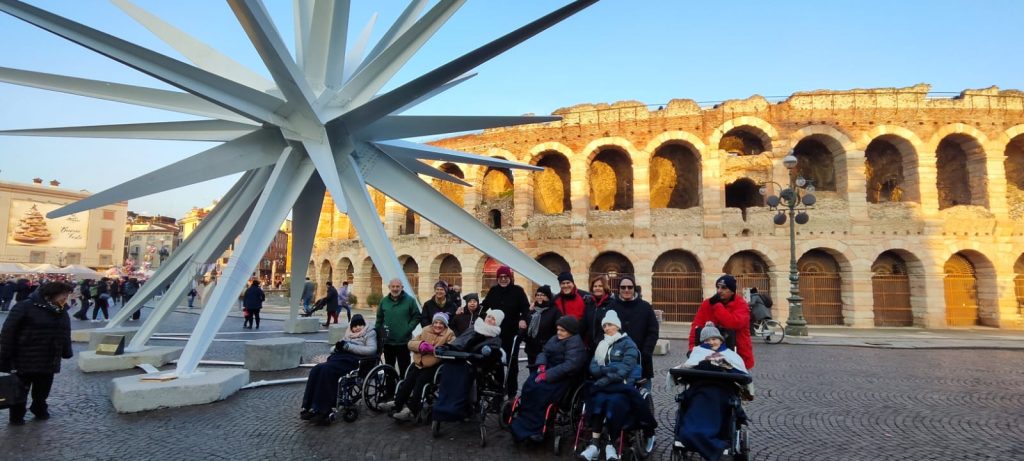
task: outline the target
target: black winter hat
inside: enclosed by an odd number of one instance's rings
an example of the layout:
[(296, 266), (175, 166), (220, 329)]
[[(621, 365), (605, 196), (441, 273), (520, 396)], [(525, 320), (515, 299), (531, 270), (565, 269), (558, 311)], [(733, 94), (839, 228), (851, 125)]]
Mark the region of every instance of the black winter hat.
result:
[(550, 286), (546, 285), (542, 285), (537, 289), (536, 293), (543, 293), (549, 300), (553, 298), (552, 290), (551, 290)]
[(558, 275), (557, 279), (560, 283), (564, 281), (569, 281), (575, 283), (574, 280), (573, 275), (569, 272), (563, 272)]
[(350, 328), (356, 326), (366, 326), (366, 322), (362, 314), (355, 314), (350, 321)]
[(562, 317), (557, 320), (556, 325), (561, 327), (571, 334), (574, 335), (578, 334), (579, 330), (579, 322), (573, 315), (567, 315)]
[(467, 302), (467, 303), (471, 300), (475, 300), (479, 303), (480, 302), (479, 295), (476, 293), (470, 293), (463, 296), (463, 300)]

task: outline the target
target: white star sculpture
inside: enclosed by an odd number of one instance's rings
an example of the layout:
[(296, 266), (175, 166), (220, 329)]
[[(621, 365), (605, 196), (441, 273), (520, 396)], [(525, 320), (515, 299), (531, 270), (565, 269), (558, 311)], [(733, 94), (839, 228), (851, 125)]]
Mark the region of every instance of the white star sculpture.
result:
[[(453, 116), (403, 116), (397, 114), (468, 79), (470, 70), (598, 1), (578, 0), (383, 94), (377, 92), (465, 1), (442, 0), (423, 14), (427, 1), (413, 0), (374, 47), (363, 57), (369, 27), (346, 54), (349, 1), (295, 0), (296, 59), (292, 58), (261, 0), (227, 0), (272, 77), (273, 83), (127, 0), (111, 1), (191, 61), (187, 64), (33, 6), (13, 0), (0, 0), (2, 11), (129, 66), (184, 91), (176, 92), (0, 67), (0, 81), (202, 116), (210, 120), (13, 130), (0, 133), (10, 135), (218, 141), (223, 144), (58, 209), (48, 215), (53, 218), (233, 174), (245, 173), (200, 225), (108, 325), (118, 326), (169, 282), (170, 286), (127, 349), (142, 350), (159, 323), (176, 307), (188, 289), (196, 268), (217, 258), (237, 238), (233, 256), (209, 299), (177, 365), (176, 376), (191, 376), (288, 212), (293, 212), (292, 281), (301, 281), (305, 277), (325, 189), (330, 192), (340, 211), (349, 214), (367, 251), (385, 279), (398, 278), (409, 285), (368, 194), (368, 184), (487, 254), (506, 263), (531, 280), (553, 284), (553, 275), (420, 179), (418, 174), (468, 186), (464, 181), (424, 164), (421, 159), (465, 163), (495, 167), (538, 169), (532, 166), (402, 141), (403, 138), (557, 120), (557, 117)], [(295, 319), (302, 283), (292, 283), (291, 316)]]

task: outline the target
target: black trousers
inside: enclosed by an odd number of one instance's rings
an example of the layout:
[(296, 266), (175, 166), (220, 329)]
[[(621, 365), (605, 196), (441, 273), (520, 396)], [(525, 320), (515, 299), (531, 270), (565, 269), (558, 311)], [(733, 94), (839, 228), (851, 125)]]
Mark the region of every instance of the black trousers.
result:
[[(131, 318), (134, 320), (138, 320), (141, 318), (141, 314), (142, 306), (138, 306), (140, 307), (132, 314)], [(128, 304), (133, 296), (134, 295), (123, 295), (123, 305)]]
[(245, 318), (244, 326), (251, 327), (255, 321), (255, 327), (258, 329), (260, 325), (260, 309), (249, 309), (250, 316)]
[(96, 321), (98, 313), (102, 310), (104, 320), (109, 320), (108, 306), (110, 298), (96, 298), (95, 303), (93, 308), (92, 319)]
[(90, 298), (83, 296), (81, 299), (81, 307), (78, 312), (74, 313), (74, 317), (82, 320), (86, 320), (88, 311), (90, 306)]
[(402, 344), (403, 345), (383, 345), (383, 351), (385, 360), (385, 364), (389, 365), (397, 369), (399, 376), (404, 376), (407, 368), (410, 366), (411, 360), (411, 354), (406, 345)]
[(408, 373), (397, 390), (394, 410), (399, 411), (406, 405), (413, 414), (418, 414), (422, 408), (422, 402), (421, 397), (425, 386), (433, 381), (434, 377), (439, 366), (424, 369), (414, 366), (409, 369)]
[(521, 336), (502, 337), (502, 348), (506, 355), (508, 362), (508, 368), (506, 378), (506, 394), (510, 399), (514, 399), (517, 393), (519, 384), (518, 380), (519, 366), (518, 355), (519, 357), (519, 349), (522, 341), (520, 340)]
[[(18, 373), (17, 376), (21, 382), (26, 391), (30, 392), (32, 399), (31, 409), (34, 414), (39, 414), (47, 411), (48, 406), (46, 402), (51, 390), (54, 377), (54, 373)], [(11, 421), (23, 420), (26, 414), (26, 406), (23, 402), (21, 405), (11, 407), (9, 416)]]

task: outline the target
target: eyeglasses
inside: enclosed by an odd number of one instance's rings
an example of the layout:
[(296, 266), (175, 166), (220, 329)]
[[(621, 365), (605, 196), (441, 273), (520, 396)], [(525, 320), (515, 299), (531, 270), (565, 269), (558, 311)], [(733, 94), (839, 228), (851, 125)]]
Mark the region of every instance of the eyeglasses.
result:
[(619, 289), (622, 289), (631, 290), (635, 288), (635, 286), (631, 285), (619, 285)]

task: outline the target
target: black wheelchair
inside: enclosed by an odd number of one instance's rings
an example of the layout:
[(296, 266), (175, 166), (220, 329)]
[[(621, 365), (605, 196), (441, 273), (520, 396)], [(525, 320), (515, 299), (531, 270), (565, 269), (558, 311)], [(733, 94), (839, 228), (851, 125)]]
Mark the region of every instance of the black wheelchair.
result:
[[(567, 388), (557, 402), (548, 405), (545, 410), (545, 422), (542, 432), (544, 438), (552, 440), (552, 451), (555, 456), (560, 456), (566, 441), (577, 433), (578, 423), (582, 414), (584, 405), (583, 398), (583, 383), (579, 380), (575, 380)], [(505, 402), (502, 409), (501, 416), (502, 427), (507, 428), (518, 415), (521, 396), (517, 396), (514, 400)]]
[[(646, 460), (651, 453), (647, 449), (642, 428), (628, 426), (623, 428), (619, 435), (617, 450), (622, 461), (639, 460)], [(580, 410), (573, 449), (573, 453), (579, 453), (581, 444), (589, 438), (590, 431), (587, 422), (588, 418), (585, 401)], [(639, 393), (651, 415), (654, 416), (654, 402), (652, 393), (646, 388), (647, 378), (635, 381), (634, 386)]]
[[(474, 384), (471, 388), (471, 419), (478, 424), (480, 441), (480, 446), (485, 447), (487, 443), (487, 423), (488, 415), (497, 415), (498, 421), (501, 425), (500, 411), (505, 401), (506, 377), (505, 368), (507, 364), (507, 358), (502, 350), (498, 348), (501, 353), (501, 361), (496, 363), (489, 357), (478, 353), (444, 350), (435, 351), (436, 356), (443, 361), (435, 376), (435, 385), (431, 392), (434, 400), (430, 402), (431, 406), (436, 402), (438, 393), (434, 392), (441, 381), (441, 376), (445, 374), (446, 369), (451, 369), (450, 363), (457, 361), (467, 364), (471, 371)], [(434, 438), (440, 437), (442, 422), (431, 418), (431, 433)]]
[[(749, 437), (746, 414), (742, 407), (739, 386), (751, 384), (753, 378), (748, 374), (734, 373), (684, 368), (673, 368), (668, 371), (674, 383), (685, 386), (685, 390), (675, 397), (679, 407), (677, 411), (675, 433), (678, 434), (682, 427), (684, 414), (697, 396), (697, 390), (704, 386), (717, 386), (728, 390), (727, 413), (723, 419), (723, 425), (719, 432), (721, 438), (729, 440), (729, 445), (724, 454), (731, 455), (734, 461), (748, 461), (750, 452)], [(676, 437), (671, 455), (673, 461), (688, 460), (695, 451)]]

